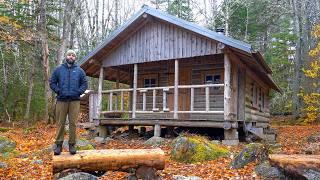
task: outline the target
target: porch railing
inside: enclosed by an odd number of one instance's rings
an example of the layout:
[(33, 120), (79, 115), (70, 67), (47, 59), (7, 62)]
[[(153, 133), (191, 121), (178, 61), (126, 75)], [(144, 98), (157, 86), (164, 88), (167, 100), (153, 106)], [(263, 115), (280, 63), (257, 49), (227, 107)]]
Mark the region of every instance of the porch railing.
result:
[[(201, 85), (178, 85), (178, 89), (190, 89), (190, 110), (185, 110), (183, 111), (178, 108), (173, 108), (173, 110), (168, 108), (167, 96), (169, 91), (174, 88), (174, 86), (156, 87), (141, 88), (137, 88), (136, 91), (142, 93), (142, 109), (135, 110), (135, 113), (163, 113), (167, 112), (171, 113), (175, 113), (175, 110), (177, 111), (176, 113), (203, 113), (208, 114), (206, 113), (217, 114), (223, 114), (225, 111), (216, 111), (210, 110), (210, 88), (219, 87), (224, 87), (224, 84), (205, 84)], [(101, 114), (113, 113), (116, 112), (129, 113), (133, 113), (133, 109), (137, 108), (131, 108), (137, 105), (132, 105), (132, 107), (127, 110), (124, 109), (124, 93), (128, 93), (133, 92), (133, 87), (128, 89), (120, 89), (108, 90), (100, 91), (104, 94), (109, 95), (108, 102), (108, 111), (101, 111)], [(195, 104), (195, 89), (205, 89), (205, 110), (194, 110)], [(147, 110), (147, 93), (152, 91), (152, 110)], [(162, 90), (162, 112), (157, 105), (157, 92)], [(118, 107), (118, 97), (115, 103), (113, 97), (116, 93), (117, 97), (120, 93), (120, 109), (113, 109), (113, 104), (117, 105), (114, 107)], [(136, 92), (131, 94), (137, 94)], [(177, 98), (172, 98), (175, 100)]]

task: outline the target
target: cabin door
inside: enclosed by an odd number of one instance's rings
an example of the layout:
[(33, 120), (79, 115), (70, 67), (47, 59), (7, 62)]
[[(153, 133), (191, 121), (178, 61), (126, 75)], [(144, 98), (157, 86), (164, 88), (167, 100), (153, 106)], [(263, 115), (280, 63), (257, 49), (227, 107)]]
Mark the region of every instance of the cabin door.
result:
[[(179, 89), (179, 95), (178, 102), (179, 100), (178, 106), (179, 104), (178, 111), (189, 111), (190, 109), (190, 89)], [(191, 69), (189, 68), (180, 68), (179, 71), (179, 85), (190, 85), (191, 83)], [(171, 89), (168, 95), (168, 107), (172, 112), (174, 109), (174, 89)], [(174, 73), (170, 73), (169, 76), (169, 86), (174, 86)], [(180, 118), (183, 118), (181, 117), (183, 116), (179, 115)]]

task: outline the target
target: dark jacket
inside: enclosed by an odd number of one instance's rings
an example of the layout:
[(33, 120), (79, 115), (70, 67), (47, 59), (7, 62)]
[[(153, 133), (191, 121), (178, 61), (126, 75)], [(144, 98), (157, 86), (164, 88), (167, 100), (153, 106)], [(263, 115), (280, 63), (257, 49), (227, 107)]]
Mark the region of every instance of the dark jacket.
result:
[(64, 63), (57, 67), (53, 72), (50, 81), (50, 87), (57, 95), (57, 100), (60, 101), (73, 101), (78, 100), (80, 99), (80, 95), (84, 93), (87, 88), (87, 82), (86, 75), (82, 68), (74, 64), (73, 66), (69, 67), (68, 67), (67, 63)]

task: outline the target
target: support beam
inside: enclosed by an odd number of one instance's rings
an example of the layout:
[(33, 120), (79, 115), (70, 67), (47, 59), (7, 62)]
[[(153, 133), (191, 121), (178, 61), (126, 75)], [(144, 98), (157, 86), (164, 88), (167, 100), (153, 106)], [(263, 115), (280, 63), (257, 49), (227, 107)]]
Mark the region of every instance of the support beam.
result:
[(206, 100), (205, 98), (206, 106), (206, 111), (208, 112), (210, 108), (210, 103), (209, 98), (210, 100), (209, 96), (210, 98), (209, 93), (209, 87), (206, 87), (205, 90), (205, 94)]
[(121, 95), (120, 109), (122, 111), (123, 111), (123, 107), (124, 101), (123, 102), (124, 98), (124, 95), (122, 90), (120, 95)]
[(144, 94), (143, 95), (143, 111), (146, 111), (146, 96), (147, 90), (140, 90), (140, 93)]
[(99, 118), (100, 116), (100, 114), (102, 110), (102, 92), (104, 77), (104, 67), (102, 66), (101, 65), (99, 77), (98, 88), (98, 92), (97, 105), (97, 109), (96, 118)]
[(137, 82), (138, 76), (137, 78), (138, 74), (138, 65), (136, 64), (134, 64), (134, 70), (133, 85), (133, 90), (132, 105), (132, 118), (136, 118), (136, 106), (137, 90)]
[(156, 108), (156, 91), (154, 88), (153, 93), (153, 106), (152, 110), (154, 111), (158, 110)]
[(230, 105), (231, 99), (231, 63), (227, 53), (224, 53), (224, 119), (227, 121), (231, 120), (231, 103)]
[(175, 59), (175, 72), (174, 87), (174, 115), (174, 119), (178, 119), (178, 108), (179, 104), (178, 99), (179, 101), (179, 95), (178, 91), (179, 92), (178, 88), (179, 82), (179, 64), (178, 59)]

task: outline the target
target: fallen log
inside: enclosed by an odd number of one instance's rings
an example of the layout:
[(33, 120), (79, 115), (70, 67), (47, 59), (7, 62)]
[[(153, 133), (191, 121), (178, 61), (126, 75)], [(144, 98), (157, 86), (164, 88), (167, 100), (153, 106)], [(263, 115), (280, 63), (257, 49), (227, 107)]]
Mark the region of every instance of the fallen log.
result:
[(126, 171), (132, 168), (136, 169), (140, 167), (151, 167), (155, 169), (160, 170), (164, 169), (165, 163), (165, 159), (164, 152), (160, 149), (109, 149), (107, 150), (88, 150), (78, 151), (76, 155), (71, 155), (67, 152), (64, 152), (57, 156), (53, 156), (53, 173), (56, 173), (66, 169), (78, 169), (84, 171), (106, 171), (110, 170), (117, 171)]
[(320, 175), (320, 155), (312, 155), (296, 154), (292, 155), (276, 154), (270, 154), (269, 157), (270, 164), (273, 166), (277, 166), (281, 168), (286, 172), (293, 175), (301, 176), (306, 178)]

